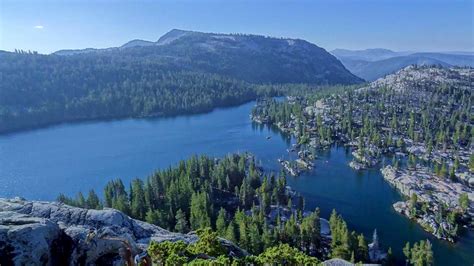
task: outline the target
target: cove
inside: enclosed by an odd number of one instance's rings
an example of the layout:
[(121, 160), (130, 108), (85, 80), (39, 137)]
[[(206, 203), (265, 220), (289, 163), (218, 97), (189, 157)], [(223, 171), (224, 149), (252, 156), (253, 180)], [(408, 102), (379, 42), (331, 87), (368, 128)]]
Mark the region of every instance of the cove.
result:
[[(111, 179), (119, 177), (127, 182), (136, 177), (144, 178), (157, 169), (168, 167), (195, 154), (206, 154), (210, 156), (222, 156), (229, 153), (249, 151), (255, 155), (259, 164), (264, 166), (266, 171), (279, 172), (278, 158), (290, 156), (286, 150), (294, 140), (271, 128), (253, 124), (248, 116), (255, 102), (251, 102), (237, 107), (217, 109), (209, 113), (168, 118), (146, 119), (135, 119), (101, 122), (87, 122), (61, 125), (0, 136), (0, 197), (20, 196), (33, 200), (54, 200), (60, 192), (71, 196), (80, 191), (84, 193), (93, 188), (101, 194), (103, 186)], [(390, 245), (397, 257), (402, 257), (401, 250), (406, 241), (416, 241), (429, 238), (433, 245), (436, 265), (472, 265), (474, 261), (474, 234), (468, 231), (455, 245), (435, 239), (417, 225), (394, 212), (391, 206), (401, 196), (383, 180), (378, 167), (363, 171), (354, 171), (348, 165), (352, 155), (343, 147), (334, 147), (327, 151), (320, 152), (313, 171), (288, 179), (288, 184), (305, 196), (307, 209), (320, 207), (322, 216), (327, 218), (333, 208), (341, 213), (352, 229), (362, 232), (368, 237), (377, 228), (381, 243), (386, 248)]]

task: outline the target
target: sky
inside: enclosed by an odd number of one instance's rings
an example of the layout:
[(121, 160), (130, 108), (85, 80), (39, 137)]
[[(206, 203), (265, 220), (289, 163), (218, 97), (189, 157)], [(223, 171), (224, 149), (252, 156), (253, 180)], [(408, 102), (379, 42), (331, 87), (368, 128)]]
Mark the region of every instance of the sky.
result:
[(450, 0), (289, 0), (241, 0), (237, 1), (225, 0), (209, 0), (139, 1), (95, 0), (83, 1), (69, 0), (65, 1), (37, 0), (0, 0), (0, 50), (12, 51), (18, 49), (37, 51), (41, 53), (50, 53), (61, 49), (100, 48), (119, 46), (133, 39), (155, 40), (173, 28), (207, 32), (256, 34), (269, 36), (305, 39), (328, 50), (339, 48), (353, 49), (386, 48), (398, 51), (474, 51), (474, 1)]

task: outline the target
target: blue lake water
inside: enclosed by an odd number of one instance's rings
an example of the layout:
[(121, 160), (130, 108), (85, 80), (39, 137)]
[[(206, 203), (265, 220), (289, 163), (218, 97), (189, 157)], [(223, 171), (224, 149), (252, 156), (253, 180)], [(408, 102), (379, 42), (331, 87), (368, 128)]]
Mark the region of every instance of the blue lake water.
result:
[[(256, 155), (258, 161), (268, 171), (280, 172), (277, 158), (289, 156), (286, 150), (293, 141), (269, 128), (252, 124), (248, 115), (254, 103), (249, 103), (236, 107), (221, 109), (205, 114), (168, 118), (119, 120), (115, 121), (66, 124), (35, 130), (5, 135), (0, 135), (0, 197), (10, 197), (19, 196), (34, 200), (54, 200), (60, 192), (73, 196), (79, 191), (85, 193), (92, 188), (99, 192), (110, 179), (119, 177), (127, 182), (136, 177), (145, 177), (157, 169), (168, 167), (195, 154), (206, 154), (212, 156), (222, 156), (229, 153), (248, 151)], [(474, 265), (474, 232), (466, 232), (457, 244), (451, 244), (435, 239), (423, 231), (420, 227), (394, 212), (391, 205), (400, 199), (400, 195), (384, 181), (378, 168), (362, 171), (354, 171), (347, 165), (352, 156), (344, 147), (334, 147), (330, 150), (320, 153), (314, 171), (287, 180), (290, 185), (305, 196), (307, 210), (319, 206), (324, 217), (328, 217), (333, 208), (341, 213), (352, 229), (362, 232), (369, 238), (376, 227), (383, 247), (391, 246), (396, 254), (401, 257), (401, 250), (406, 241), (416, 241), (429, 238), (433, 245), (436, 265)]]

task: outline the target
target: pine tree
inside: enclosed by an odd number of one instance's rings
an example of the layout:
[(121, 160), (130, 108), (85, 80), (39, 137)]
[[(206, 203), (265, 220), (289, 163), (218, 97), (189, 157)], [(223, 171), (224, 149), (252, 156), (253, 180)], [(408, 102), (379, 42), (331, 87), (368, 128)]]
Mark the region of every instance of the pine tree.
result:
[(101, 208), (101, 206), (99, 198), (95, 192), (94, 190), (90, 190), (87, 199), (86, 204), (87, 208), (93, 209), (97, 209)]
[(246, 221), (240, 221), (239, 225), (238, 223), (239, 233), (239, 245), (245, 249), (249, 249), (250, 247), (249, 242), (250, 242), (248, 237), (247, 226), (245, 222)]
[(77, 196), (76, 197), (77, 206), (80, 207), (84, 208), (86, 205), (86, 201), (82, 193), (83, 192), (78, 192)]
[(458, 203), (459, 201), (459, 205), (464, 213), (465, 212), (468, 210), (469, 205), (469, 201), (470, 201), (467, 193), (462, 193), (459, 198)]
[(330, 227), (332, 235), (331, 246), (332, 250), (331, 255), (334, 258), (350, 259), (350, 247), (349, 238), (350, 238), (346, 223), (336, 212), (334, 209), (331, 215), (329, 223), (330, 223)]
[(145, 217), (147, 209), (145, 198), (145, 195), (143, 187), (143, 181), (139, 179), (136, 179), (132, 181), (130, 196), (131, 194), (131, 212), (133, 217), (139, 219), (143, 220)]
[(259, 254), (261, 253), (263, 249), (262, 248), (263, 245), (262, 240), (258, 227), (255, 223), (252, 223), (249, 227), (249, 238), (250, 244), (249, 242), (250, 249), (253, 254)]
[(395, 258), (393, 254), (392, 249), (390, 246), (387, 253), (387, 255), (385, 263), (386, 266), (392, 266), (396, 265), (396, 263)]
[(410, 248), (410, 244), (408, 243), (404, 246), (403, 252), (406, 258), (407, 262), (411, 263), (412, 265), (421, 266), (425, 266), (432, 265), (434, 261), (433, 253), (431, 244), (429, 240), (423, 241), (425, 240), (421, 240), (420, 242), (414, 244), (412, 248)]
[(273, 233), (271, 229), (269, 229), (267, 224), (265, 224), (263, 228), (262, 239), (264, 249), (274, 246), (275, 242), (275, 239)]
[(368, 260), (368, 247), (364, 237), (363, 234), (361, 234), (357, 236), (358, 245), (357, 243), (357, 261), (367, 262)]
[(158, 210), (148, 210), (145, 216), (145, 221), (148, 223), (157, 225), (163, 227), (167, 228), (168, 226), (168, 224), (164, 222), (167, 219), (164, 219), (164, 215)]
[(403, 253), (406, 259), (406, 263), (407, 265), (409, 261), (410, 262), (411, 255), (411, 251), (410, 244), (411, 243), (407, 242), (404, 247), (403, 249)]
[(114, 191), (113, 187), (110, 182), (109, 182), (104, 189), (104, 196), (105, 200), (104, 204), (105, 206), (110, 208), (112, 207), (112, 203), (114, 199)]
[(474, 172), (474, 154), (471, 154), (469, 160), (469, 170), (472, 172)]
[(318, 208), (317, 207), (313, 213), (314, 217), (313, 216), (314, 227), (312, 233), (312, 242), (315, 247), (315, 249), (319, 249), (321, 245), (321, 228), (320, 213), (320, 209)]
[(176, 219), (175, 230), (176, 232), (185, 233), (188, 231), (188, 227), (185, 213), (180, 209), (178, 209), (177, 213), (176, 211), (175, 221)]
[(236, 226), (234, 220), (232, 220), (229, 222), (229, 226), (228, 224), (225, 235), (225, 239), (226, 239), (237, 244), (238, 240), (236, 236)]
[(216, 222), (216, 230), (219, 236), (224, 237), (226, 233), (226, 221), (225, 223), (226, 217), (226, 212), (224, 208), (221, 208), (218, 214), (218, 216)]
[(210, 205), (209, 198), (206, 192), (199, 193), (193, 193), (191, 200), (191, 205), (190, 220), (191, 228), (194, 230), (201, 228), (209, 227), (211, 226), (210, 215)]

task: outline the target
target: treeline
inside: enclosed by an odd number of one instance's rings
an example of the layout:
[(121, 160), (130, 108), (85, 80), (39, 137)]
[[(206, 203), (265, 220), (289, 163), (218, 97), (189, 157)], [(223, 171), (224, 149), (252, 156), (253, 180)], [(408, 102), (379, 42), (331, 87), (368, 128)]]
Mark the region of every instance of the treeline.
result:
[[(196, 40), (191, 35), (188, 39), (169, 45), (146, 47), (134, 47), (127, 49), (111, 49), (107, 51), (74, 54), (66, 56), (56, 55), (44, 55), (23, 51), (12, 53), (0, 52), (0, 133), (3, 132), (56, 123), (82, 120), (171, 115), (209, 111), (213, 108), (240, 104), (264, 95), (273, 96), (292, 91), (313, 89), (317, 84), (352, 84), (361, 81), (342, 67), (339, 61), (328, 55), (328, 63), (314, 62), (325, 77), (314, 74), (315, 68), (302, 63), (307, 61), (297, 57), (284, 64), (289, 57), (280, 58), (282, 53), (276, 51), (264, 53), (259, 57), (245, 49), (230, 48), (225, 45), (216, 47), (220, 49), (219, 53), (210, 53), (200, 46), (200, 42), (206, 43), (209, 36), (203, 35)], [(262, 45), (271, 45), (272, 41), (267, 39)], [(314, 85), (302, 85), (290, 84), (295, 83), (308, 83)], [(314, 52), (327, 54), (317, 48)], [(323, 71), (327, 68), (335, 68), (334, 71)]]
[(319, 211), (304, 213), (304, 200), (301, 196), (288, 192), (285, 177), (265, 176), (261, 179), (261, 174), (252, 157), (246, 154), (242, 155), (233, 154), (218, 161), (205, 156), (193, 157), (186, 161), (181, 161), (176, 167), (156, 172), (144, 182), (140, 179), (134, 179), (128, 190), (120, 179), (110, 181), (104, 189), (104, 202), (97, 201), (95, 192), (91, 191), (87, 197), (79, 193), (75, 200), (64, 195), (58, 197), (59, 201), (75, 206), (90, 208), (110, 207), (120, 210), (134, 218), (146, 221), (167, 229), (183, 233), (202, 228), (212, 227), (220, 236), (236, 243), (253, 254), (259, 254), (265, 249), (280, 242), (290, 244), (309, 254), (318, 254), (321, 243)]
[(0, 53), (0, 133), (15, 130), (57, 123), (84, 120), (135, 117), (166, 116), (209, 111), (216, 107), (230, 106), (244, 103), (265, 95), (274, 96), (301, 89), (308, 90), (315, 89), (315, 86), (303, 85), (256, 85), (221, 75), (183, 68), (155, 58), (147, 59), (110, 53), (90, 55), (62, 56), (25, 53)]
[(432, 246), (429, 240), (422, 240), (417, 243), (414, 243), (412, 247), (408, 241), (403, 249), (403, 252), (406, 258), (406, 264), (414, 265), (419, 266), (426, 266), (433, 265), (434, 261), (434, 255), (432, 250)]
[(150, 60), (139, 61), (129, 57), (99, 56), (73, 56), (69, 57), (28, 54), (7, 54), (0, 54), (0, 132), (67, 121), (94, 119), (171, 115), (209, 111), (215, 107), (239, 104), (256, 98), (259, 94), (256, 86), (227, 77), (194, 71), (181, 70)]
[[(287, 244), (310, 256), (325, 257), (329, 239), (325, 242), (321, 234), (321, 225), (319, 208), (312, 212), (305, 212), (303, 197), (287, 189), (285, 176), (262, 175), (255, 163), (253, 157), (247, 154), (240, 155), (234, 154), (219, 160), (215, 160), (205, 156), (193, 157), (186, 161), (182, 161), (175, 167), (156, 172), (145, 181), (138, 179), (132, 181), (128, 190), (120, 179), (109, 182), (104, 189), (104, 201), (98, 200), (96, 193), (92, 191), (85, 197), (79, 193), (75, 200), (60, 194), (57, 200), (71, 205), (89, 208), (111, 207), (120, 210), (134, 218), (142, 220), (176, 232), (186, 233), (192, 230), (212, 228), (218, 236), (227, 239), (254, 254), (260, 254), (267, 249), (282, 243)], [(358, 245), (340, 240), (347, 237), (347, 226), (340, 216), (333, 214), (331, 228), (335, 232), (333, 240), (335, 250), (334, 257), (341, 257), (349, 259), (354, 255), (354, 261), (362, 261), (367, 259), (367, 246), (361, 247), (365, 242), (362, 235), (356, 235)], [(348, 236), (352, 236), (357, 233), (353, 232)]]
[[(134, 218), (146, 221), (175, 232), (185, 233), (196, 231), (200, 238), (196, 244), (188, 245), (183, 242), (172, 242), (152, 243), (149, 247), (149, 253), (156, 263), (166, 264), (177, 261), (185, 263), (203, 263), (201, 254), (209, 255), (205, 260), (211, 260), (219, 265), (250, 263), (258, 265), (269, 263), (311, 264), (327, 258), (342, 258), (354, 263), (370, 261), (367, 242), (363, 235), (349, 229), (346, 223), (340, 215), (333, 211), (329, 221), (331, 239), (321, 235), (321, 226), (320, 213), (318, 208), (311, 212), (304, 211), (305, 205), (304, 198), (288, 189), (285, 176), (263, 175), (250, 154), (233, 154), (220, 159), (213, 159), (205, 156), (193, 157), (165, 170), (158, 171), (143, 181), (139, 179), (133, 180), (128, 189), (120, 179), (110, 181), (104, 189), (104, 197), (101, 201), (93, 189), (85, 196), (79, 192), (74, 199), (61, 194), (57, 200), (70, 205), (87, 208), (111, 207), (120, 210)], [(227, 239), (254, 255), (240, 259), (230, 258), (222, 249), (217, 237)], [(390, 250), (385, 265), (396, 265)]]
[[(375, 147), (382, 153), (393, 151), (407, 152), (407, 140), (413, 145), (421, 144), (426, 150), (426, 156), (431, 162), (437, 175), (443, 178), (449, 178), (456, 179), (455, 174), (462, 170), (469, 170), (474, 163), (474, 158), (471, 154), (469, 162), (461, 160), (460, 154), (469, 151), (474, 137), (474, 128), (472, 124), (472, 112), (471, 108), (473, 100), (472, 87), (468, 79), (450, 70), (442, 70), (447, 72), (456, 83), (443, 82), (438, 84), (412, 82), (407, 89), (399, 89), (388, 86), (383, 86), (373, 89), (334, 91), (339, 93), (329, 93), (323, 97), (317, 92), (312, 96), (298, 97), (294, 102), (286, 102), (268, 101), (264, 104), (258, 105), (252, 110), (252, 115), (273, 124), (281, 123), (291, 128), (299, 139), (307, 141), (312, 138), (319, 144), (342, 139), (348, 142), (353, 141), (357, 143), (360, 154), (370, 153), (370, 146)], [(409, 157), (409, 164), (414, 167), (422, 155)], [(441, 158), (440, 153), (448, 153), (452, 158), (448, 160)], [(316, 113), (313, 108), (319, 100), (320, 105)], [(376, 157), (381, 154), (369, 154)], [(304, 109), (311, 108), (309, 112)]]
[(273, 99), (266, 99), (263, 104), (259, 103), (252, 109), (251, 114), (254, 118), (258, 116), (266, 119), (262, 122), (264, 122), (273, 124), (280, 123), (286, 124), (292, 120), (292, 115), (300, 117), (302, 116), (302, 108), (300, 104), (290, 103), (286, 101), (282, 102), (279, 102)]
[(369, 261), (368, 246), (364, 237), (363, 234), (358, 234), (354, 231), (350, 232), (345, 221), (343, 220), (341, 216), (337, 214), (335, 210), (333, 210), (329, 221), (331, 232), (332, 241), (331, 242), (331, 256), (337, 258), (341, 258), (353, 262), (365, 262)]

